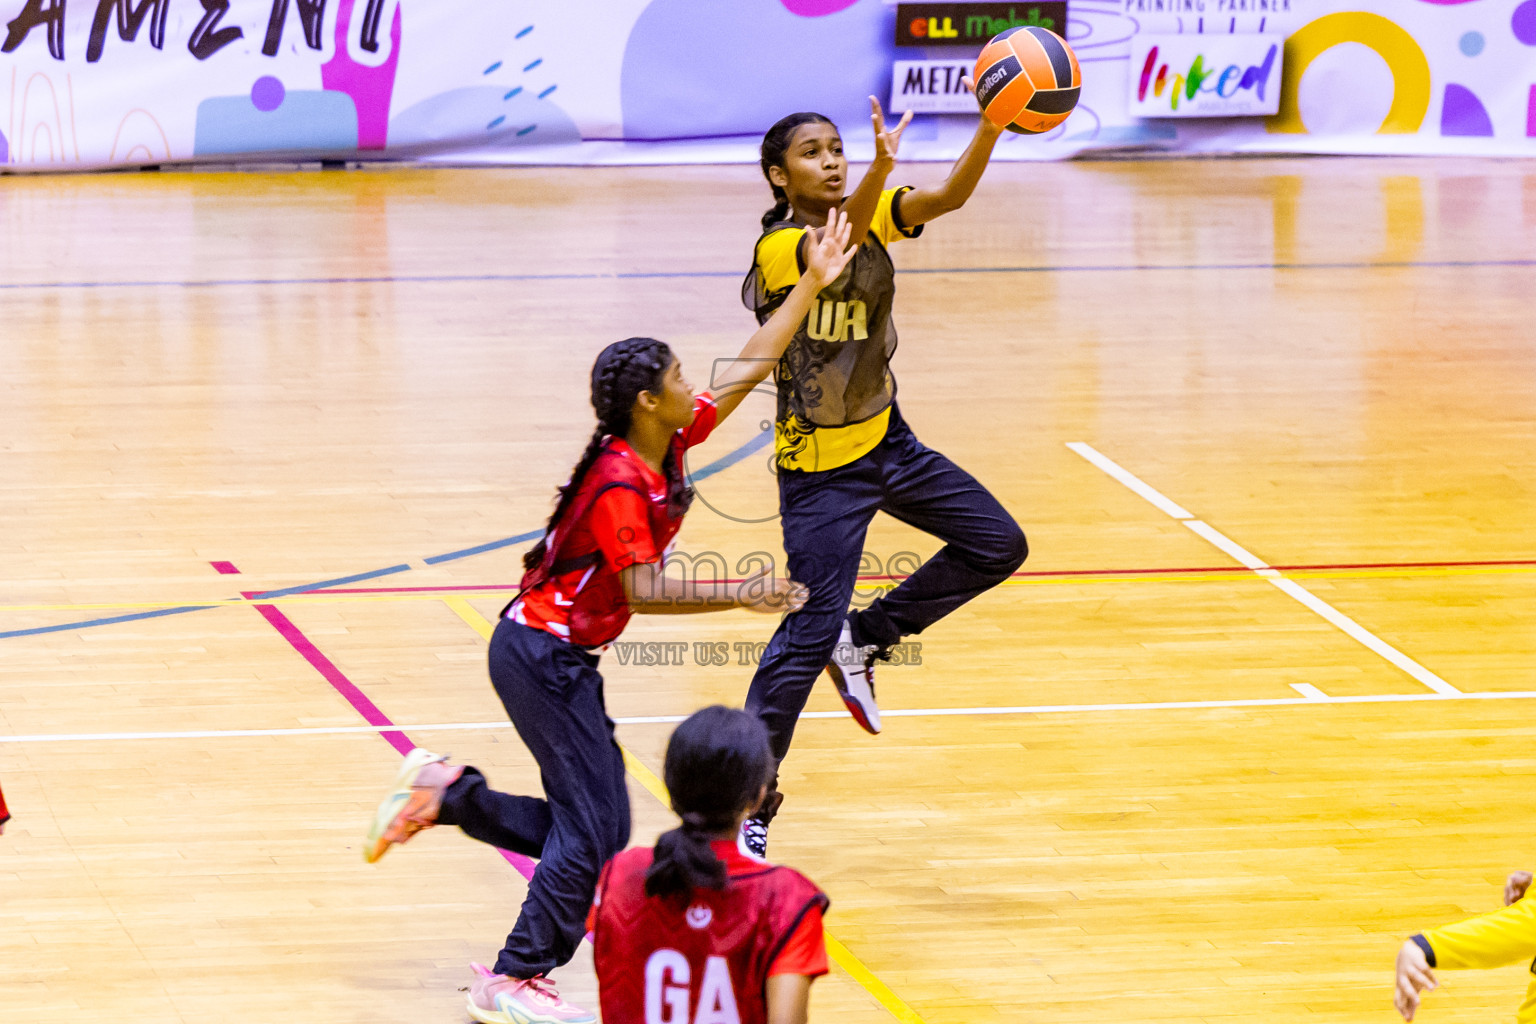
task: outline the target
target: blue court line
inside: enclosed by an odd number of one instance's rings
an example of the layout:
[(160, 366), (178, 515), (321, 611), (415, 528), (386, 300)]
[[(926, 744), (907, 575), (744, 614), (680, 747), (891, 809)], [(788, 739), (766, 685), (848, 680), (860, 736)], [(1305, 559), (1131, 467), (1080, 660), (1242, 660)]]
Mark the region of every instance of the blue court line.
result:
[(536, 539), (544, 535), (543, 528), (510, 537), (481, 544), (476, 546), (426, 558), (424, 562), (428, 565), (434, 565), (495, 550)]
[(77, 628), (106, 625), (185, 613), (217, 607), (219, 605), (196, 605), (160, 609), (57, 625), (0, 632), (0, 639), (56, 632)]
[[(741, 278), (747, 269), (736, 271), (640, 271), (600, 273), (397, 275), (346, 277), (220, 279), (169, 281), (2, 282), (0, 291), (178, 287), (195, 288), (314, 285), (500, 283), (558, 281)], [(936, 268), (901, 268), (902, 275), (1034, 274), (1049, 273), (1193, 272), (1424, 269), (1518, 268), (1536, 267), (1536, 259), (1500, 260), (1388, 261), (1296, 263), (1207, 263), (1175, 264), (1043, 265)]]
[(302, 593), (313, 590), (339, 586), (411, 570), (410, 564), (400, 564), (394, 566), (314, 583), (252, 594), (250, 600), (274, 599)]
[[(738, 463), (764, 448), (772, 439), (772, 430), (764, 430), (741, 446), (719, 459), (689, 474), (690, 480), (695, 481), (706, 479)], [(425, 564), (434, 565), (538, 539), (545, 532), (541, 529), (424, 559)]]
[[(194, 605), (158, 609), (46, 626), (0, 632), (0, 639), (43, 634), (96, 627), (205, 610), (229, 605)], [(412, 570), (410, 564), (399, 564), (385, 568), (312, 583), (253, 594), (251, 600), (275, 599), (367, 580)], [(690, 474), (692, 480), (706, 479), (732, 466), (765, 447), (773, 435), (771, 430), (764, 430), (730, 453)], [(543, 528), (537, 530), (424, 559), (426, 565), (435, 565), (534, 540), (542, 536)]]

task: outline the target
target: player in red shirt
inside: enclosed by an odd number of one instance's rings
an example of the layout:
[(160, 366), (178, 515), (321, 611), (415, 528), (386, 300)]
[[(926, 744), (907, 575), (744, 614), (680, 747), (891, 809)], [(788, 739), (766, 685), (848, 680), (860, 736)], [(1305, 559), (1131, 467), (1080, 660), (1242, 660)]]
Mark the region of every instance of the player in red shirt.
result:
[(723, 1024), (806, 1024), (810, 983), (829, 970), (821, 920), (829, 899), (811, 882), (793, 869), (771, 865), (738, 851), (736, 837), (744, 819), (763, 801), (775, 764), (766, 729), (754, 715), (716, 705), (697, 712), (676, 728), (668, 746), (663, 773), (682, 826), (660, 836), (654, 849), (634, 848), (617, 855), (604, 869), (589, 919), (604, 1024), (716, 1022)]
[(0, 791), (0, 834), (3, 834), (5, 823), (11, 818), (7, 808), (4, 800), (3, 791)]
[(604, 703), (598, 655), (620, 634), (632, 613), (698, 613), (740, 607), (766, 612), (793, 611), (807, 599), (804, 588), (763, 568), (727, 595), (708, 584), (664, 575), (661, 561), (694, 495), (683, 472), (683, 452), (702, 441), (776, 365), (819, 288), (837, 277), (850, 257), (848, 223), (839, 218), (806, 257), (805, 281), (786, 299), (784, 312), (765, 323), (716, 379), (717, 394), (694, 395), (666, 344), (635, 337), (609, 346), (600, 354), (592, 371), (592, 402), (599, 421), (594, 435), (560, 494), (543, 539), (525, 557), (521, 592), (503, 611), (490, 643), (489, 668), (493, 687), (541, 770), (544, 798), (493, 792), (477, 768), (447, 765), (443, 757), (419, 748), (411, 752), (372, 822), (364, 852), (369, 863), (428, 826), (450, 823), (477, 840), (540, 859), (515, 926), (492, 969), (480, 967), (468, 997), (469, 1015), (486, 1024), (577, 1024), (596, 1020), (590, 1012), (562, 1001), (546, 974), (571, 959), (582, 936), (600, 868), (629, 841), (630, 818), (623, 760)]

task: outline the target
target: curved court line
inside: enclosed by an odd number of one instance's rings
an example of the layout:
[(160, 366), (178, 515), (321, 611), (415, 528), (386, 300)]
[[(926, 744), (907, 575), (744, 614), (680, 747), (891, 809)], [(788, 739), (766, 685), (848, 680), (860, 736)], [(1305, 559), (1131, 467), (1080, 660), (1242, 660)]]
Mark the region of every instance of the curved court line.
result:
[[(432, 284), (618, 280), (741, 278), (744, 272), (732, 271), (643, 271), (600, 273), (397, 275), (346, 277), (46, 282), (0, 282), (0, 291), (138, 288), (203, 288), (311, 285), (390, 284)], [(1160, 271), (1324, 270), (1503, 268), (1536, 267), (1536, 259), (1384, 261), (1205, 263), (1175, 264), (1035, 265), (984, 267), (925, 268), (903, 267), (903, 274), (942, 275), (1033, 273), (1153, 272)]]
[[(229, 601), (212, 604), (187, 605), (126, 614), (16, 630), (0, 631), (0, 639), (4, 639), (83, 629), (223, 607), (236, 602)], [(411, 565), (403, 563), (385, 568), (297, 586), (253, 593), (244, 595), (245, 600), (264, 600), (290, 596), (413, 570)], [(772, 430), (764, 430), (730, 453), (690, 474), (692, 480), (706, 479), (727, 469), (765, 447), (772, 435)], [(434, 565), (522, 543), (542, 535), (542, 529), (423, 559), (425, 564)]]

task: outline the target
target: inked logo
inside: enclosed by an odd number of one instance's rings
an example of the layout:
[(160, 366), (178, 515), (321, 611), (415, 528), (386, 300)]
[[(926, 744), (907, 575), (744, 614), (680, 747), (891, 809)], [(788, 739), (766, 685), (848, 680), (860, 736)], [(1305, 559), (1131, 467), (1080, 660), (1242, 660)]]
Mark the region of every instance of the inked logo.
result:
[(1169, 77), (1170, 67), (1166, 62), (1158, 67), (1159, 47), (1153, 46), (1149, 51), (1140, 76), (1137, 93), (1137, 102), (1145, 102), (1150, 86), (1153, 96), (1161, 98), (1167, 90), (1170, 110), (1178, 110), (1181, 101), (1192, 101), (1200, 94), (1214, 95), (1222, 99), (1230, 99), (1242, 90), (1251, 89), (1262, 102), (1278, 55), (1278, 46), (1271, 44), (1263, 61), (1244, 69), (1235, 64), (1229, 65), (1219, 73), (1205, 67), (1203, 54), (1195, 57), (1186, 72)]
[(709, 926), (712, 920), (712, 909), (705, 904), (695, 903), (686, 910), (686, 921), (689, 927), (695, 930), (704, 930)]

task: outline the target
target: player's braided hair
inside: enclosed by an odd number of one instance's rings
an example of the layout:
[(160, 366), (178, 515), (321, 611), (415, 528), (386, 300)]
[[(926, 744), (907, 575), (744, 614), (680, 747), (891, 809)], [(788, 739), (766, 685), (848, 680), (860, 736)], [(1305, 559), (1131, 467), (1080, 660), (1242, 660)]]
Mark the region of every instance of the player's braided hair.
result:
[[(804, 124), (815, 123), (834, 124), (829, 118), (815, 112), (798, 112), (783, 117), (772, 126), (764, 136), (760, 150), (760, 164), (766, 180), (771, 167), (783, 167), (785, 155), (797, 129)], [(785, 190), (768, 179), (775, 199), (775, 206), (764, 214), (761, 221), (764, 230), (787, 218), (791, 209)]]
[[(641, 391), (659, 392), (665, 373), (672, 362), (672, 352), (666, 344), (656, 339), (633, 337), (609, 345), (598, 356), (591, 373), (591, 401), (597, 417), (597, 427), (566, 484), (559, 488), (559, 497), (544, 534), (536, 546), (523, 556), (524, 569), (533, 570), (542, 563), (546, 555), (549, 535), (570, 507), (586, 475), (602, 452), (605, 438), (611, 436), (623, 437), (630, 431), (633, 405)], [(667, 458), (664, 467), (670, 493), (676, 488), (674, 459)]]
[(664, 765), (664, 777), (673, 808), (682, 819), (682, 826), (659, 836), (644, 885), (647, 896), (683, 896), (698, 888), (722, 889), (726, 883), (726, 867), (710, 847), (710, 836), (733, 828), (739, 814), (752, 808), (775, 768), (766, 728), (757, 717), (741, 710), (717, 705), (697, 711), (677, 727), (669, 742)]

